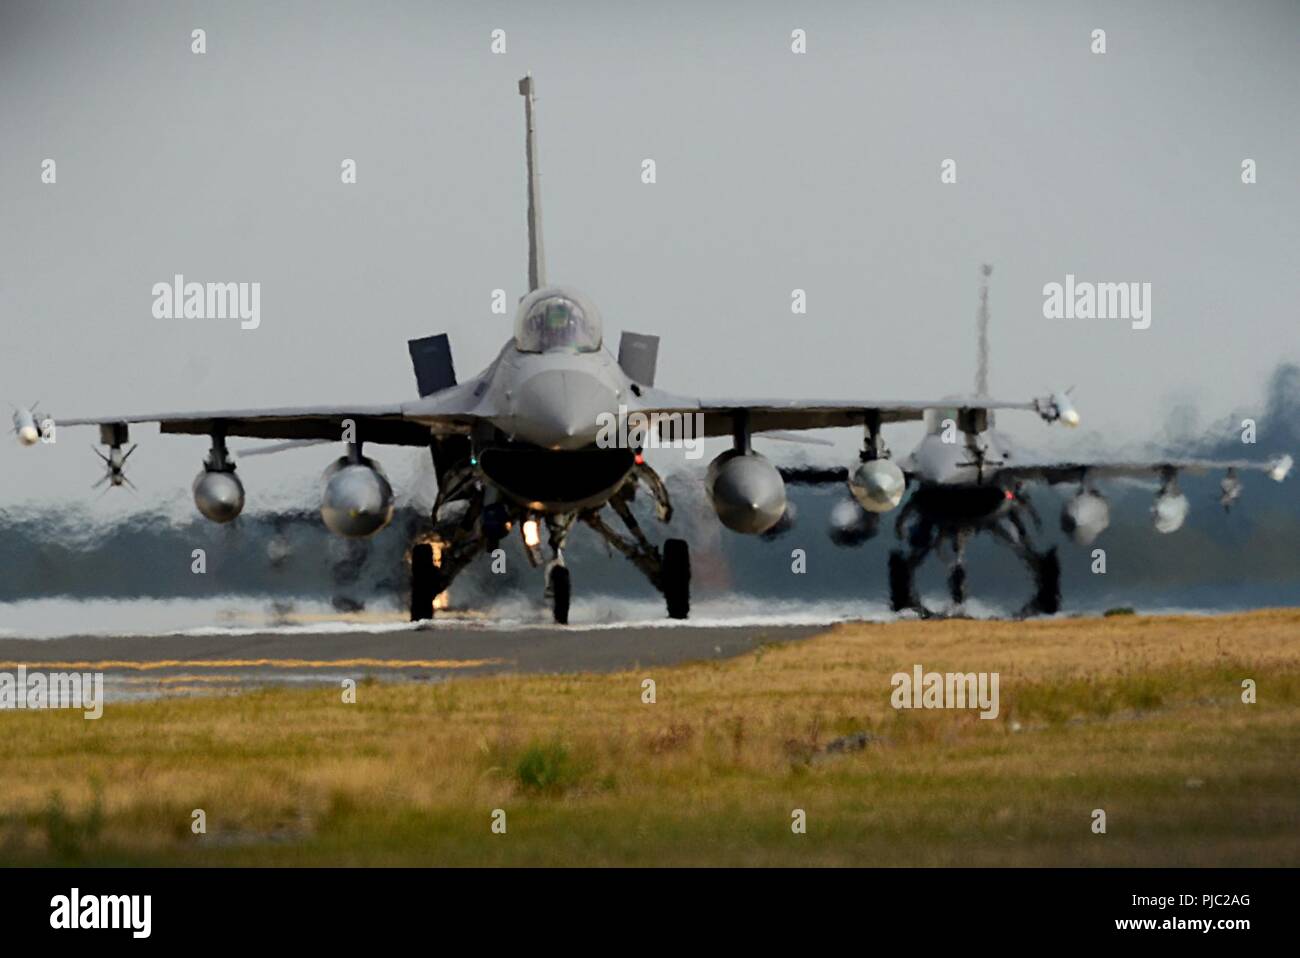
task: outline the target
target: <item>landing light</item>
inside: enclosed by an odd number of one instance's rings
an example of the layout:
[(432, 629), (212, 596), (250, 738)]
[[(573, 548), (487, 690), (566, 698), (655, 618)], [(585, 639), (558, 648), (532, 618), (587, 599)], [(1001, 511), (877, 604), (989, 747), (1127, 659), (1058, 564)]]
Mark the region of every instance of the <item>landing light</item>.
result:
[[(433, 560), (435, 565), (440, 565), (445, 544), (440, 540), (434, 539), (430, 541)], [(445, 590), (436, 595), (433, 600), (432, 607), (435, 611), (440, 610), (446, 610), (449, 606), (449, 597), (447, 591)]]
[(540, 531), (538, 522), (533, 519), (527, 519), (522, 526), (522, 531), (524, 542), (529, 548), (537, 546), (540, 542)]

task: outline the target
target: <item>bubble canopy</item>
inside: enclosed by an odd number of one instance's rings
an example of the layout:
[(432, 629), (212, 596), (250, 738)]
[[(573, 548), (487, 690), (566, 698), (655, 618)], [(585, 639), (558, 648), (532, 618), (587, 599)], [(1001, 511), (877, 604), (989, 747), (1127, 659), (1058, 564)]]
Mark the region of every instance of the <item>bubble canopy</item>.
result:
[(602, 323), (594, 307), (573, 291), (543, 289), (530, 294), (521, 304), (516, 318), (515, 347), (522, 352), (539, 353), (558, 351), (586, 353), (598, 350), (602, 343)]

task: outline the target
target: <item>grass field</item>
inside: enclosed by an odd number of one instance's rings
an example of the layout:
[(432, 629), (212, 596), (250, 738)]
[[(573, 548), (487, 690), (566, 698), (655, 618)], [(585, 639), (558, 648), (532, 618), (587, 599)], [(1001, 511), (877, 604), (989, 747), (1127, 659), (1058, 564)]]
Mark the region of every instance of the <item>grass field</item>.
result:
[[(767, 646), (738, 659), (602, 675), (459, 678), (439, 684), (361, 682), (353, 705), (336, 690), (274, 690), (109, 705), (99, 722), (72, 712), (0, 712), (0, 862), (12, 864), (689, 865), (1300, 865), (1300, 609), (1206, 618), (1125, 616), (1026, 623), (950, 621), (844, 625), (811, 640)], [(1000, 672), (1000, 715), (983, 721), (970, 711), (900, 711), (890, 707), (890, 677), (919, 663), (928, 670)], [(1243, 679), (1257, 683), (1257, 704), (1242, 703)], [(1093, 834), (1093, 809), (1106, 811), (1106, 834)], [(491, 832), (493, 809), (505, 811), (506, 834)], [(792, 833), (794, 809), (806, 812), (807, 834)], [(656, 682), (656, 704), (641, 701), (645, 678)], [(195, 808), (206, 813), (206, 834), (190, 829)]]

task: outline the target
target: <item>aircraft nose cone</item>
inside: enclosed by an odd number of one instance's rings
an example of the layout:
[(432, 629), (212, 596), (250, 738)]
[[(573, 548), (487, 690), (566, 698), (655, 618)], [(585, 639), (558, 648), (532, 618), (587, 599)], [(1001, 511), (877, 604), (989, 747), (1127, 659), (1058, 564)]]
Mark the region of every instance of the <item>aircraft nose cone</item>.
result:
[(601, 425), (601, 414), (615, 414), (617, 410), (616, 397), (612, 389), (594, 375), (574, 370), (547, 370), (535, 374), (523, 382), (517, 391), (514, 402), (516, 431), (521, 438), (550, 449), (565, 450), (582, 448), (594, 442)]

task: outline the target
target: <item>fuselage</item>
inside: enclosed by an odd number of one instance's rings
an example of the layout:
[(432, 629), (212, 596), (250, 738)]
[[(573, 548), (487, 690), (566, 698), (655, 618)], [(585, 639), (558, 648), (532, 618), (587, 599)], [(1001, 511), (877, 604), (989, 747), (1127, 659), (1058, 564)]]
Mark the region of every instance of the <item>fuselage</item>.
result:
[(611, 420), (616, 422), (633, 384), (604, 347), (600, 317), (589, 300), (570, 287), (551, 287), (533, 292), (519, 304), (515, 335), (474, 387), (484, 416), (496, 430), (495, 435), (475, 437), (474, 462), (484, 480), (514, 501), (537, 512), (567, 512), (600, 506), (619, 488), (635, 465), (638, 450), (597, 445), (598, 437)]
[(526, 353), (509, 346), (502, 354), (495, 369), (490, 389), (494, 394), (492, 424), (514, 441), (527, 443), (546, 450), (561, 451), (579, 450), (594, 445), (607, 416), (617, 417), (620, 403), (626, 402), (627, 379), (612, 357), (603, 350), (589, 353), (550, 352), (541, 354)]
[(945, 427), (945, 417), (941, 414), (936, 415), (927, 434), (904, 462), (904, 470), (917, 482), (910, 505), (935, 524), (977, 525), (994, 522), (1009, 512), (1016, 503), (1016, 491), (998, 477), (1000, 468), (1015, 461), (1014, 447), (1004, 436), (990, 428), (978, 433), (964, 433), (953, 425)]

